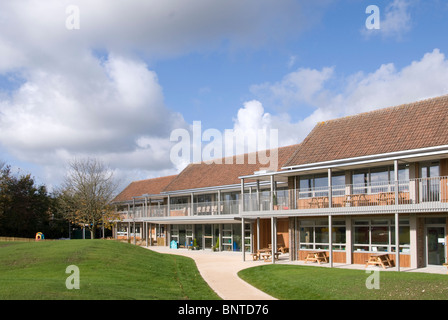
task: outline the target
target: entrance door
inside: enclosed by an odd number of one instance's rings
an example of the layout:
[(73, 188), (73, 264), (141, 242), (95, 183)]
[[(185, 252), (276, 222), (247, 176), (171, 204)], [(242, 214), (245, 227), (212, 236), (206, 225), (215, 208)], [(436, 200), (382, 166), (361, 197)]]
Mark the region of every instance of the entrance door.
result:
[(212, 225), (208, 224), (207, 224), (205, 225), (204, 226), (204, 248), (207, 249), (211, 249), (213, 245), (213, 240)]
[(427, 226), (426, 230), (427, 240), (427, 265), (441, 265), (445, 263), (446, 255), (446, 235), (444, 226)]

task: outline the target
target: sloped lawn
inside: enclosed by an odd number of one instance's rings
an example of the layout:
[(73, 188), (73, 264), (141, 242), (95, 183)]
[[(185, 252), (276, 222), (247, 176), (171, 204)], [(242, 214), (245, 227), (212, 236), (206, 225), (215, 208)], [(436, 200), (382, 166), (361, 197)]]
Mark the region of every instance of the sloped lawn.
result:
[[(220, 299), (203, 279), (200, 275), (193, 260), (186, 257), (159, 254), (146, 249), (125, 243), (105, 240), (63, 240), (43, 242), (0, 242), (0, 300), (13, 299), (25, 299), (29, 300), (46, 299), (80, 299), (84, 300), (129, 299), (185, 300)], [(72, 264), (79, 268), (80, 289), (67, 290), (66, 279), (73, 274), (66, 272), (66, 268)]]

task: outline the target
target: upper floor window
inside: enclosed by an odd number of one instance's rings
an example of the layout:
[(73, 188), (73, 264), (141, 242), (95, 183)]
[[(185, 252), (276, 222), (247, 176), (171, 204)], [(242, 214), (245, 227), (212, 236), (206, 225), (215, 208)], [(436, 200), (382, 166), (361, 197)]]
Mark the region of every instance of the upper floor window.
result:
[[(353, 194), (366, 193), (370, 193), (389, 192), (394, 191), (394, 184), (395, 180), (394, 175), (394, 166), (387, 166), (385, 167), (380, 167), (358, 170), (353, 171), (352, 177), (353, 189)], [(398, 181), (405, 182), (403, 185), (400, 185), (400, 191), (404, 191), (407, 189), (409, 178), (409, 165), (400, 165), (398, 169)]]
[[(327, 174), (321, 174), (317, 175), (313, 175), (305, 176), (300, 177), (299, 187), (300, 189), (300, 198), (327, 196), (328, 196), (328, 178)], [(332, 196), (343, 195), (345, 192), (345, 172), (341, 172), (332, 174)]]

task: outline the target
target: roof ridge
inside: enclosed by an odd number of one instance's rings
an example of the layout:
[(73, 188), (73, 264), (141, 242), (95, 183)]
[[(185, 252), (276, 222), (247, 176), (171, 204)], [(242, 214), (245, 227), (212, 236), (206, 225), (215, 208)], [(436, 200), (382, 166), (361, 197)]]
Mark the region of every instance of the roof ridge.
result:
[(341, 121), (346, 119), (360, 117), (369, 114), (379, 113), (389, 111), (397, 110), (397, 109), (409, 107), (414, 106), (418, 104), (425, 103), (432, 101), (442, 100), (444, 99), (448, 99), (448, 94), (445, 94), (445, 95), (427, 98), (426, 98), (419, 100), (386, 107), (363, 112), (351, 115), (347, 115), (342, 117), (327, 120), (323, 121), (317, 123), (317, 125), (325, 124), (327, 123)]
[(177, 174), (173, 174), (173, 175), (162, 176), (151, 178), (136, 180), (130, 182), (133, 183), (146, 181), (160, 179), (164, 178), (168, 178), (177, 176)]

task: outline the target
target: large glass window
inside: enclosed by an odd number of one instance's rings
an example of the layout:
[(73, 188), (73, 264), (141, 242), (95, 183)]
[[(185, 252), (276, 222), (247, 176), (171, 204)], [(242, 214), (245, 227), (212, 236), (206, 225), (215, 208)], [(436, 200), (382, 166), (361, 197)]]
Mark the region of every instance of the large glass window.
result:
[[(353, 194), (359, 194), (387, 192), (392, 192), (395, 190), (394, 181), (395, 181), (394, 174), (394, 166), (388, 166), (386, 167), (379, 167), (361, 170), (354, 170), (352, 176), (353, 190)], [(409, 183), (409, 165), (399, 165), (398, 176), (400, 184), (398, 189), (401, 191), (408, 191)]]
[[(354, 220), (354, 251), (381, 252), (395, 252), (395, 226), (394, 219), (371, 219), (367, 220)], [(410, 251), (410, 231), (409, 220), (405, 219), (400, 219), (399, 226), (400, 251), (405, 253)]]
[[(329, 237), (328, 220), (304, 220), (300, 222), (299, 238), (300, 246), (300, 250), (307, 249), (316, 249), (329, 250)], [(333, 250), (345, 250), (346, 242), (346, 232), (345, 221), (341, 220), (342, 221), (334, 220), (332, 228), (332, 236)]]
[(333, 174), (332, 177), (332, 195), (335, 196), (341, 196), (345, 195), (345, 173), (340, 173), (336, 174)]

